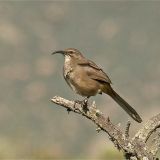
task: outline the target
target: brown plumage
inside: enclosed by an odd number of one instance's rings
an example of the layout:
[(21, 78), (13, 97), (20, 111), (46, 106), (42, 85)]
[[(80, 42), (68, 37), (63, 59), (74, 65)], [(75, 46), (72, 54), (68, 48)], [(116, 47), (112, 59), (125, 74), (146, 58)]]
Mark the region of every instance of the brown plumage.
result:
[(54, 52), (53, 54), (58, 53), (60, 53), (64, 55), (65, 59), (63, 70), (63, 74), (65, 79), (68, 84), (72, 89), (74, 91), (84, 97), (96, 96), (94, 95), (99, 94), (105, 93), (107, 94), (121, 106), (134, 120), (140, 123), (142, 120), (136, 111), (122, 98), (112, 89), (111, 85), (111, 81), (105, 72), (93, 62), (92, 61), (85, 58), (77, 49), (70, 48), (68, 49)]

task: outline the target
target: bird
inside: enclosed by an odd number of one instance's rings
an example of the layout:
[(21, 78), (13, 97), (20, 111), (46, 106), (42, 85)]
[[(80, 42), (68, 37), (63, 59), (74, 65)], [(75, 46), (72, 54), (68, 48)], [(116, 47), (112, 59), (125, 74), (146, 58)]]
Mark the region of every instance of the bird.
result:
[(112, 83), (110, 79), (106, 73), (97, 65), (92, 61), (84, 57), (82, 53), (78, 50), (74, 48), (66, 48), (68, 49), (53, 51), (52, 55), (59, 53), (57, 54), (61, 54), (64, 56), (63, 75), (65, 80), (72, 90), (83, 97), (87, 98), (88, 100), (91, 96), (95, 96), (95, 95), (104, 93), (108, 95), (124, 109), (128, 114), (132, 118), (139, 123), (143, 122), (142, 121), (142, 120), (138, 113), (115, 91), (112, 87)]

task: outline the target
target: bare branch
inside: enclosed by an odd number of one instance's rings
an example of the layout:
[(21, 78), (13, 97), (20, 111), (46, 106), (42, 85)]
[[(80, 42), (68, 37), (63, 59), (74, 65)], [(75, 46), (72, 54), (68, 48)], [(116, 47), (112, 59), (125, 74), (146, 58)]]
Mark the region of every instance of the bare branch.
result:
[(138, 132), (133, 139), (139, 138), (140, 139), (144, 142), (146, 142), (149, 138), (151, 134), (155, 131), (156, 131), (157, 128), (160, 128), (160, 114), (157, 115), (153, 117), (145, 124), (144, 125)]
[(146, 142), (150, 136), (156, 129), (160, 127), (160, 114), (152, 118), (145, 124), (144, 125), (132, 139), (129, 136), (129, 134), (130, 122), (127, 123), (127, 125), (124, 135), (123, 133), (118, 126), (114, 125), (110, 120), (109, 117), (105, 117), (96, 107), (95, 103), (94, 101), (91, 105), (87, 104), (87, 109), (82, 106), (82, 104), (76, 103), (74, 101), (70, 101), (58, 96), (55, 96), (50, 100), (54, 103), (63, 107), (67, 109), (68, 112), (72, 111), (76, 113), (80, 114), (94, 122), (97, 126), (97, 130), (99, 133), (100, 129), (108, 134), (110, 139), (118, 150), (122, 150), (126, 159), (135, 160), (153, 160), (155, 157), (155, 155), (159, 149), (160, 141), (159, 137), (156, 138), (159, 139), (155, 141), (154, 145), (152, 145), (152, 150), (149, 149), (146, 143)]
[(129, 149), (128, 145), (129, 141), (121, 131), (119, 128), (112, 124), (109, 118), (105, 118), (103, 114), (97, 109), (96, 108), (95, 103), (91, 104), (93, 105), (88, 106), (88, 112), (86, 112), (84, 111), (82, 106), (79, 104), (72, 101), (70, 101), (58, 96), (56, 96), (52, 98), (51, 101), (59, 105), (64, 107), (68, 110), (81, 114), (87, 118), (91, 120), (97, 125), (99, 129), (97, 130), (101, 130), (100, 129), (104, 131), (109, 135), (112, 140), (112, 141), (115, 145), (119, 144), (120, 148), (124, 150), (129, 150)]

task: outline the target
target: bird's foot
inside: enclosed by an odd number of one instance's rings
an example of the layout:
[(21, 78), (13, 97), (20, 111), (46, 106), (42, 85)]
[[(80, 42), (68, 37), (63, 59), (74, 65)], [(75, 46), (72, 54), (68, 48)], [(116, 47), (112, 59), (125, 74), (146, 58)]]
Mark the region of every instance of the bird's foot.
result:
[(89, 111), (88, 106), (88, 97), (87, 97), (81, 101), (79, 100), (75, 100), (74, 107), (76, 104), (76, 103), (80, 104), (82, 107), (84, 112), (87, 113), (85, 112)]
[(82, 101), (82, 105), (83, 109), (85, 112), (85, 114), (88, 110), (89, 112), (88, 105), (88, 97), (86, 98)]

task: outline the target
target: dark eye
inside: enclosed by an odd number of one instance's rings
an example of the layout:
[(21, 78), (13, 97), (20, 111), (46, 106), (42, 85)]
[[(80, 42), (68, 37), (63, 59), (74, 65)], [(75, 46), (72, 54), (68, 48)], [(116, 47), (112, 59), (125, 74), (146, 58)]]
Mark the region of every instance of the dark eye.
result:
[(71, 50), (71, 51), (68, 52), (71, 54), (73, 54), (75, 52)]

